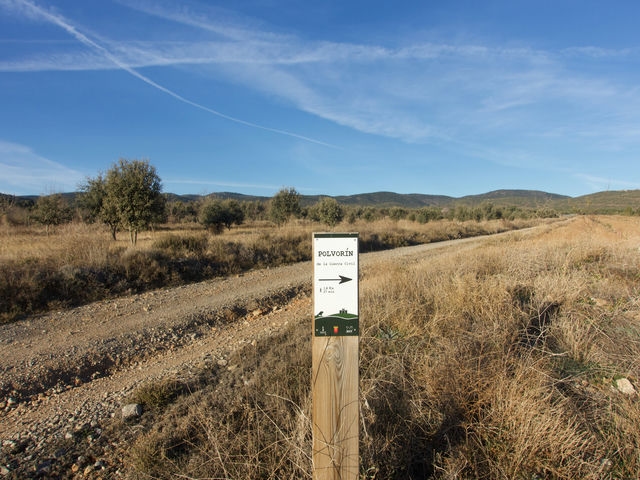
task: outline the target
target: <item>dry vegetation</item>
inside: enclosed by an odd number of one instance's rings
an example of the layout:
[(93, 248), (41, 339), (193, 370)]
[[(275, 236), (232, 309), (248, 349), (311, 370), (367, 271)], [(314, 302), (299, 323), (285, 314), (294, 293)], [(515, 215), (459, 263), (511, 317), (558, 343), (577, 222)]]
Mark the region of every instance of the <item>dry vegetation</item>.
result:
[[(126, 235), (122, 234), (116, 242), (112, 241), (107, 227), (82, 223), (61, 225), (49, 233), (42, 227), (0, 225), (0, 322), (12, 321), (28, 315), (58, 308), (64, 308), (125, 294), (198, 281), (257, 268), (271, 267), (311, 259), (311, 231), (327, 228), (316, 223), (297, 221), (278, 228), (269, 222), (253, 222), (214, 236), (197, 225), (173, 225), (141, 234), (135, 247), (131, 246)], [(401, 246), (509, 230), (538, 223), (543, 220), (497, 220), (481, 222), (438, 221), (423, 225), (405, 220), (395, 221), (387, 219), (370, 222), (362, 221), (337, 227), (343, 230), (353, 230), (362, 232), (362, 251), (380, 250)]]
[[(626, 378), (638, 388), (640, 379), (640, 219), (627, 217), (580, 217), (548, 226), (534, 234), (524, 232), (498, 238), (475, 249), (447, 251), (410, 265), (387, 264), (361, 272), (361, 423), (361, 478), (376, 479), (436, 478), (527, 479), (628, 479), (640, 476), (640, 401), (637, 394), (624, 394), (615, 387), (617, 379)], [(137, 438), (126, 455), (130, 478), (311, 478), (310, 397), (310, 319), (303, 319), (280, 337), (240, 350), (227, 366), (202, 371), (198, 382), (149, 385), (138, 393), (140, 402), (147, 398), (152, 408), (143, 416), (142, 433), (124, 425), (119, 428)]]

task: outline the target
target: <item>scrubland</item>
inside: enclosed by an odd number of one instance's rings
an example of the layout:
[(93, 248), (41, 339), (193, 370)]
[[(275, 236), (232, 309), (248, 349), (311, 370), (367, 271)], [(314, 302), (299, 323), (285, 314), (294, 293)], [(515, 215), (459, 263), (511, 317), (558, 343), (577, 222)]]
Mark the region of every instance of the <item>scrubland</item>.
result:
[[(273, 267), (311, 259), (311, 232), (328, 228), (317, 223), (297, 220), (277, 228), (271, 222), (255, 221), (214, 236), (197, 224), (167, 225), (152, 232), (141, 233), (136, 246), (131, 246), (127, 234), (121, 233), (116, 242), (112, 240), (107, 227), (82, 223), (60, 225), (48, 233), (43, 227), (29, 227), (0, 224), (0, 323), (13, 321), (29, 315), (148, 290), (179, 285), (242, 272), (252, 269)], [(422, 224), (405, 220), (387, 219), (366, 222), (344, 223), (335, 228), (361, 232), (361, 251), (372, 251), (449, 239), (487, 234), (534, 225), (545, 220), (440, 221)]]
[[(621, 380), (640, 387), (640, 218), (639, 217), (577, 217), (529, 231), (494, 238), (475, 247), (441, 250), (413, 264), (385, 263), (361, 271), (360, 416), (360, 478), (367, 479), (441, 478), (446, 479), (628, 479), (640, 476), (640, 401), (637, 393), (620, 391)], [(136, 428), (120, 425), (133, 442), (125, 457), (130, 478), (311, 478), (310, 318), (303, 318), (281, 335), (237, 351), (227, 366), (215, 366), (200, 373), (200, 382), (165, 381), (144, 386), (131, 399), (146, 404), (148, 412)]]

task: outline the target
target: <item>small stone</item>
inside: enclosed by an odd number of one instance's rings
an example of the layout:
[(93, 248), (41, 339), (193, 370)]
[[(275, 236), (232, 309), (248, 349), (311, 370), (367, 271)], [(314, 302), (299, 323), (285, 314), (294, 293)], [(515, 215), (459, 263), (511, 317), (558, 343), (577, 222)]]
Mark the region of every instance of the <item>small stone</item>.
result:
[(19, 453), (21, 449), (21, 445), (19, 442), (12, 440), (7, 440), (3, 441), (2, 446), (3, 451), (9, 454), (14, 454)]
[(76, 473), (79, 472), (80, 468), (80, 466), (76, 463), (74, 463), (71, 467), (71, 469), (72, 473)]
[(36, 468), (36, 475), (42, 475), (47, 474), (50, 472), (53, 462), (51, 459), (47, 459), (39, 464)]
[(86, 476), (90, 475), (94, 470), (94, 466), (92, 465), (88, 465), (84, 470), (83, 475)]
[(255, 383), (255, 378), (245, 379), (243, 377), (243, 382), (245, 386), (250, 387), (254, 386), (256, 382)]
[(14, 407), (16, 406), (18, 402), (16, 398), (12, 397), (8, 397), (6, 401), (7, 408), (8, 407)]
[(613, 463), (610, 459), (606, 458), (603, 458), (601, 462), (601, 468), (606, 471), (607, 470), (608, 470), (612, 467)]
[(636, 391), (630, 381), (626, 378), (620, 378), (614, 381), (617, 389), (622, 393), (631, 396), (636, 395)]
[(88, 431), (90, 428), (88, 423), (86, 423), (77, 425), (76, 424), (75, 431), (79, 433)]
[(138, 418), (142, 415), (143, 411), (142, 405), (138, 404), (127, 404), (122, 409), (122, 416), (123, 420), (132, 420)]
[(11, 473), (9, 469), (3, 465), (0, 465), (0, 475), (2, 476), (6, 476), (10, 474)]

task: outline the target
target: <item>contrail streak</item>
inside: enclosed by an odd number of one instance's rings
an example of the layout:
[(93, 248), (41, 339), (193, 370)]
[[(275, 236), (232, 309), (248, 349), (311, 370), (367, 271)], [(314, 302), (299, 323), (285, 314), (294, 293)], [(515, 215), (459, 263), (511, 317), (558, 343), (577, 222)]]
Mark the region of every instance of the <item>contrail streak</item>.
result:
[(332, 148), (341, 148), (334, 145), (315, 139), (284, 130), (269, 127), (254, 123), (231, 116), (225, 114), (188, 99), (161, 85), (152, 80), (121, 61), (104, 47), (89, 38), (78, 30), (61, 16), (55, 15), (43, 9), (37, 5), (26, 0), (16, 0), (10, 1), (0, 0), (0, 2), (10, 6), (17, 3), (25, 7), (27, 12), (41, 18), (60, 27), (80, 42), (89, 47), (98, 51), (102, 54), (119, 68), (149, 85), (174, 98), (186, 104), (233, 122), (250, 127), (259, 129), (291, 137)]

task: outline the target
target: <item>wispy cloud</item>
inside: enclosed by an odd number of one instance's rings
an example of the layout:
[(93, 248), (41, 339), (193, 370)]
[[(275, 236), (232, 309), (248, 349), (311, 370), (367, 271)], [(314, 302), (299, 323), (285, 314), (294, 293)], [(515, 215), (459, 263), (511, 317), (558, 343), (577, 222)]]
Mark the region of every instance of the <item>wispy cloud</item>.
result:
[(176, 9), (168, 4), (137, 2), (139, 10), (185, 25), (222, 34), (223, 40), (215, 44), (189, 43), (162, 49), (164, 59), (190, 59), (213, 75), (224, 75), (229, 80), (283, 99), (301, 110), (362, 132), (413, 142), (448, 141), (452, 138), (473, 142), (475, 137), (506, 134), (524, 129), (534, 138), (561, 128), (569, 138), (579, 139), (587, 116), (594, 131), (612, 126), (611, 117), (618, 117), (613, 124), (620, 141), (637, 142), (637, 136), (622, 136), (638, 119), (635, 108), (640, 102), (638, 92), (630, 93), (633, 83), (624, 79), (614, 82), (605, 73), (592, 68), (602, 60), (639, 58), (640, 52), (632, 49), (617, 50), (586, 47), (549, 51), (525, 47), (509, 48), (478, 44), (428, 43), (408, 44), (393, 48), (381, 45), (307, 41), (298, 37), (272, 34), (258, 29), (250, 20), (235, 17), (230, 24), (223, 25), (213, 16)]
[(0, 169), (3, 173), (0, 177), (0, 192), (19, 195), (37, 192), (44, 194), (66, 191), (75, 191), (79, 183), (83, 181), (85, 177), (81, 172), (68, 168), (61, 164), (43, 157), (36, 153), (28, 146), (0, 140)]
[(61, 27), (87, 48), (80, 51), (62, 50), (29, 58), (0, 61), (0, 71), (38, 70), (121, 69), (179, 101), (231, 121), (320, 144), (326, 142), (236, 118), (191, 100), (159, 84), (139, 71), (148, 67), (182, 67), (263, 93), (299, 110), (364, 133), (416, 143), (454, 143), (456, 149), (465, 144), (494, 143), (499, 138), (520, 143), (521, 148), (537, 148), (540, 138), (551, 138), (560, 133), (566, 141), (583, 141), (587, 130), (599, 147), (612, 141), (609, 134), (613, 132), (616, 145), (640, 145), (635, 126), (640, 120), (640, 92), (634, 89), (634, 79), (620, 75), (614, 81), (600, 65), (601, 61), (639, 60), (640, 51), (633, 49), (605, 49), (597, 47), (567, 48), (555, 51), (523, 47), (504, 47), (487, 44), (443, 42), (407, 43), (394, 46), (317, 41), (272, 31), (260, 21), (238, 15), (230, 10), (179, 6), (172, 2), (135, 0), (118, 2), (151, 17), (173, 22), (184, 28), (184, 41), (117, 40), (86, 34), (61, 15), (50, 12), (28, 0), (0, 0), (0, 4), (33, 18), (47, 21)]
[[(288, 36), (265, 31), (262, 25), (255, 20), (238, 15), (234, 11), (214, 6), (208, 6), (204, 12), (202, 6), (197, 10), (186, 5), (178, 5), (174, 3), (160, 0), (147, 1), (143, 0), (115, 0), (120, 4), (134, 10), (153, 16), (191, 27), (207, 31), (228, 39), (243, 41), (251, 40), (262, 41), (284, 41)], [(212, 21), (213, 17), (217, 21)]]
[(118, 68), (125, 71), (140, 80), (158, 90), (186, 104), (232, 122), (282, 135), (287, 136), (333, 148), (337, 147), (323, 141), (289, 131), (275, 128), (237, 118), (226, 114), (191, 100), (156, 82), (136, 70), (112, 53), (109, 49), (80, 32), (77, 27), (61, 15), (49, 11), (27, 0), (0, 0), (2, 6), (7, 6), (15, 12), (24, 13), (27, 17), (46, 21), (61, 28), (81, 43), (114, 64)]

